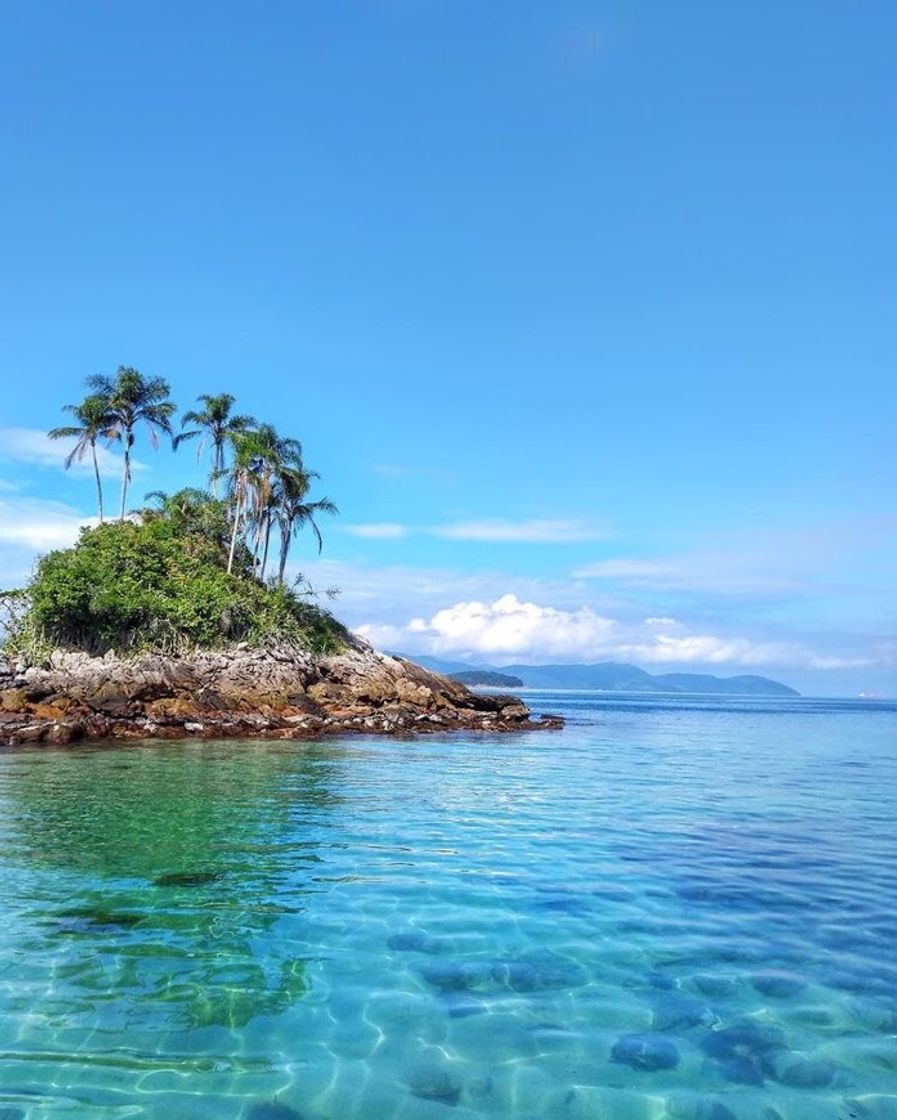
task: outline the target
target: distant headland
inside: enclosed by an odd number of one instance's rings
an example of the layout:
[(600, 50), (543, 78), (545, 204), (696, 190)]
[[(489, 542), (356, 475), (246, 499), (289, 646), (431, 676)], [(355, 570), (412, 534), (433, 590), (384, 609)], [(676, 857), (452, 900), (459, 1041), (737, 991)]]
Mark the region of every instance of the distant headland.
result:
[(726, 695), (796, 697), (801, 693), (780, 682), (758, 675), (741, 675), (723, 678), (707, 674), (679, 673), (651, 674), (633, 665), (616, 662), (585, 664), (508, 665), (497, 668), (480, 668), (462, 663), (421, 655), (416, 660), (433, 671), (448, 675), (467, 684), (477, 686), (547, 689), (579, 689), (618, 692), (712, 694)]

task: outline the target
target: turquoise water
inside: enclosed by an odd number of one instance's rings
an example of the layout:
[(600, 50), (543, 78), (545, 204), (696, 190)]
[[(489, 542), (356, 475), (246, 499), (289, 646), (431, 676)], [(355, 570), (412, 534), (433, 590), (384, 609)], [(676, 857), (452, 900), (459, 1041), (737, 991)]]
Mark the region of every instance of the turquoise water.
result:
[(635, 1120), (889, 1120), (897, 1110), (897, 707), (862, 703), (686, 700), (569, 694), (533, 695), (534, 706), (568, 715), (564, 732), (410, 740), (354, 739), (322, 743), (177, 743), (0, 751), (0, 1118), (243, 1118), (247, 1120), (472, 1120), (476, 1117)]

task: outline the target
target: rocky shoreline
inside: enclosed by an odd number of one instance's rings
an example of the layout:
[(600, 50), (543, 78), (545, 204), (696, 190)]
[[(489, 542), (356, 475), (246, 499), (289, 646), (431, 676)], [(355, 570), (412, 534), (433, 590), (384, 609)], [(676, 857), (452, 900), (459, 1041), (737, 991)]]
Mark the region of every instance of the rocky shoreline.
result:
[(350, 733), (408, 735), (463, 730), (504, 732), (561, 727), (564, 720), (550, 715), (533, 721), (528, 708), (516, 696), (476, 694), (460, 684), (406, 660), (377, 652), (359, 641), (338, 655), (318, 658), (292, 649), (253, 649), (243, 646), (180, 657), (150, 655), (122, 659), (111, 652), (102, 658), (72, 651), (56, 651), (44, 667), (18, 665), (0, 670), (0, 744), (48, 743), (60, 745), (80, 740), (214, 738), (310, 739)]

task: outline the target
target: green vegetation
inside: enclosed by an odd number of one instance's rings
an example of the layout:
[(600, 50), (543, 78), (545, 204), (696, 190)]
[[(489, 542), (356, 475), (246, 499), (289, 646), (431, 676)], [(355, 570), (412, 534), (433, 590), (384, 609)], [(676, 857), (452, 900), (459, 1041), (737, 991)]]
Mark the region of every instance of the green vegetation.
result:
[(123, 474), (121, 487), (120, 520), (125, 519), (127, 492), (131, 479), (131, 455), (135, 440), (135, 430), (141, 423), (147, 428), (154, 448), (158, 446), (158, 431), (172, 436), (171, 420), (177, 410), (176, 405), (169, 399), (170, 387), (167, 381), (158, 377), (146, 378), (133, 368), (121, 366), (113, 379), (101, 374), (90, 376), (86, 381), (94, 396), (105, 403), (111, 423), (109, 429), (110, 439), (123, 444)]
[(523, 686), (523, 681), (519, 677), (488, 670), (469, 670), (450, 674), (450, 678), (469, 687), (492, 687), (519, 688)]
[(182, 504), (176, 497), (140, 521), (107, 524), (83, 531), (76, 547), (52, 552), (41, 559), (26, 594), (27, 604), (7, 634), (7, 652), (40, 663), (53, 648), (79, 649), (99, 656), (113, 649), (120, 655), (151, 651), (182, 654), (244, 641), (254, 646), (285, 644), (319, 653), (337, 652), (346, 634), (329, 614), (296, 590), (278, 584), (264, 585), (251, 574), (252, 556), (243, 548), (238, 554), (239, 572), (227, 572), (223, 539), (227, 531), (223, 504), (210, 499), (197, 503), (188, 496)]
[(182, 431), (172, 441), (176, 450), (184, 441), (198, 439), (197, 458), (201, 457), (207, 443), (212, 442), (212, 459), (211, 484), (213, 496), (217, 498), (218, 482), (225, 469), (226, 449), (230, 440), (257, 426), (253, 417), (231, 414), (235, 399), (231, 394), (203, 395), (197, 398), (204, 408), (186, 412), (182, 418), (182, 428), (193, 423), (194, 428)]
[[(335, 652), (346, 641), (346, 631), (313, 600), (314, 592), (299, 578), (288, 587), (285, 570), (293, 537), (304, 525), (311, 528), (320, 551), (323, 542), (315, 516), (338, 511), (328, 498), (309, 500), (310, 483), (319, 476), (305, 466), (299, 441), (233, 412), (234, 398), (228, 394), (200, 396), (201, 409), (186, 412), (179, 436), (172, 429), (176, 409), (164, 378), (146, 378), (131, 367), (120, 367), (113, 379), (100, 374), (88, 379), (89, 394), (81, 404), (64, 406), (77, 423), (52, 430), (51, 438), (75, 440), (65, 460), (66, 467), (92, 454), (100, 525), (82, 531), (76, 546), (43, 556), (27, 589), (0, 596), (6, 619), (5, 651), (39, 663), (54, 648), (75, 648), (94, 654), (147, 652), (182, 653), (242, 642), (255, 646), (286, 644), (320, 653)], [(210, 491), (188, 487), (170, 495), (157, 490), (146, 495), (146, 507), (126, 515), (133, 447), (140, 427), (146, 428), (155, 447), (160, 432), (172, 437), (173, 446), (198, 438), (198, 453), (211, 444)], [(123, 467), (119, 521), (104, 524), (102, 483), (97, 458), (97, 443), (123, 446)], [(279, 547), (276, 578), (266, 580), (272, 536)]]
[(77, 423), (52, 429), (48, 434), (51, 439), (65, 439), (76, 441), (64, 463), (66, 470), (76, 461), (81, 462), (90, 450), (96, 483), (99, 521), (104, 521), (102, 485), (97, 457), (97, 443), (101, 438), (110, 443), (118, 439), (114, 418), (106, 398), (96, 393), (86, 397), (79, 405), (64, 405), (64, 410), (72, 414)]

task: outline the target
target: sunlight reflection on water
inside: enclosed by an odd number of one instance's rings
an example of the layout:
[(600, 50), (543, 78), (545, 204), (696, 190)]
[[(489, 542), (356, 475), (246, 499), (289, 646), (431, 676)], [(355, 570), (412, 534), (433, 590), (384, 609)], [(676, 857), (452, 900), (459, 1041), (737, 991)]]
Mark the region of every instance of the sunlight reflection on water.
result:
[(253, 1120), (501, 1117), (636, 1120), (886, 1120), (897, 1115), (897, 769), (897, 710), (888, 705), (605, 696), (572, 693), (529, 696), (534, 706), (569, 716), (563, 733), (392, 741), (357, 739), (320, 744), (186, 743), (20, 750), (0, 754), (0, 890), (7, 917), (0, 932), (0, 1117), (239, 1117)]

